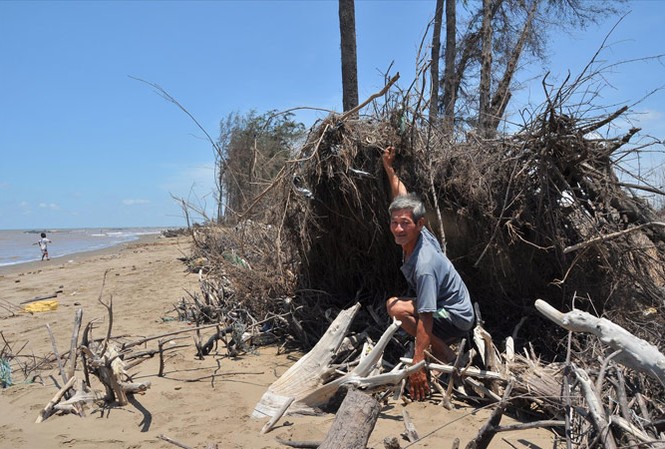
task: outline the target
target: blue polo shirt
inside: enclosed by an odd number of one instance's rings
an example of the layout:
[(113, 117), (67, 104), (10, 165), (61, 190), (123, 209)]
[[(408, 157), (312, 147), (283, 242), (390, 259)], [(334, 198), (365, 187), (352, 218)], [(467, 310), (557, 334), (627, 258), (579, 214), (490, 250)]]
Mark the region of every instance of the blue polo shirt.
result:
[(427, 228), (423, 227), (412, 254), (402, 265), (401, 270), (409, 286), (416, 294), (416, 309), (418, 313), (431, 311), (436, 319), (446, 319), (456, 327), (464, 331), (472, 329), (474, 322), (474, 315), (473, 308), (468, 290), (460, 276), (450, 261), (443, 252), (437, 240)]

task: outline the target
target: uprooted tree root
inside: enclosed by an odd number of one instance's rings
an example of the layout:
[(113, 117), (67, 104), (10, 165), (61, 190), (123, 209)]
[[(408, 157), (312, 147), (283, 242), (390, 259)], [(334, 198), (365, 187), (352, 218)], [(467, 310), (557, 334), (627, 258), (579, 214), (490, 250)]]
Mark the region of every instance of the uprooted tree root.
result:
[(578, 119), (563, 112), (566, 96), (558, 92), (529, 123), (516, 133), (491, 140), (469, 135), (464, 142), (452, 142), (449, 136), (423, 122), (416, 113), (403, 107), (383, 112), (378, 119), (331, 115), (312, 129), (300, 152), (261, 195), (261, 203), (273, 206), (243, 210), (236, 228), (205, 227), (198, 229), (197, 248), (193, 257), (205, 257), (211, 270), (206, 277), (219, 279), (219, 267), (234, 275), (235, 300), (261, 320), (266, 313), (284, 313), (283, 307), (275, 305), (275, 298), (288, 298), (299, 323), (290, 330), (307, 348), (317, 339), (329, 321), (319, 320), (326, 310), (337, 311), (359, 300), (370, 312), (369, 322), (382, 329), (388, 321), (382, 307), (386, 296), (403, 292), (405, 285), (399, 273), (400, 253), (388, 230), (389, 193), (381, 162), (381, 150), (390, 144), (397, 148), (396, 170), (410, 190), (422, 196), (431, 210), (430, 225), (467, 284), (485, 319), (485, 325), (500, 337), (507, 335), (522, 316), (535, 316), (522, 329), (524, 340), (530, 342), (533, 328), (538, 349), (554, 356), (563, 333), (554, 330), (549, 338), (539, 332), (543, 324), (532, 308), (533, 298), (542, 298), (561, 309), (574, 306), (608, 317), (645, 338), (663, 334), (662, 295), (665, 278), (665, 224), (659, 222), (655, 212), (637, 193), (644, 190), (659, 193), (656, 189), (624, 182), (615, 173), (629, 170), (621, 161), (639, 154), (639, 150), (627, 146), (638, 130), (634, 129), (615, 137), (601, 138), (596, 131), (626, 112), (625, 108), (593, 119)]
[[(662, 295), (665, 282), (665, 225), (640, 193), (664, 194), (647, 184), (625, 180), (641, 178), (626, 162), (656, 142), (631, 143), (639, 130), (633, 129), (614, 137), (602, 137), (598, 132), (627, 111), (625, 107), (597, 117), (575, 118), (576, 107), (566, 107), (573, 90), (568, 87), (549, 94), (547, 102), (520, 131), (488, 140), (469, 133), (462, 142), (427, 124), (420, 113), (405, 100), (370, 117), (331, 115), (314, 127), (300, 151), (251, 205), (239, 214), (234, 226), (209, 226), (197, 229), (197, 247), (191, 260), (201, 259), (202, 292), (228, 282), (233, 293), (225, 296), (223, 309), (243, 310), (243, 321), (253, 326), (271, 320), (269, 328), (307, 348), (312, 347), (338, 312), (358, 302), (364, 305), (351, 331), (366, 331), (375, 339), (390, 323), (384, 309), (385, 297), (406, 292), (399, 270), (401, 255), (388, 230), (389, 189), (383, 171), (380, 152), (389, 145), (397, 147), (395, 168), (409, 190), (422, 196), (428, 206), (430, 227), (461, 274), (482, 314), (482, 323), (500, 342), (510, 336), (518, 353), (525, 349), (535, 361), (529, 375), (557, 368), (566, 353), (574, 355), (581, 370), (593, 366), (600, 355), (594, 336), (568, 335), (535, 312), (534, 299), (542, 298), (559, 310), (579, 309), (611, 320), (641, 339), (659, 344), (664, 328)], [(648, 409), (659, 415), (662, 386), (651, 379), (618, 374), (611, 382), (625, 382), (630, 392), (657, 392)], [(384, 355), (394, 362), (404, 350), (395, 337)], [(542, 388), (562, 385), (548, 380)], [(539, 356), (549, 364), (542, 368)]]

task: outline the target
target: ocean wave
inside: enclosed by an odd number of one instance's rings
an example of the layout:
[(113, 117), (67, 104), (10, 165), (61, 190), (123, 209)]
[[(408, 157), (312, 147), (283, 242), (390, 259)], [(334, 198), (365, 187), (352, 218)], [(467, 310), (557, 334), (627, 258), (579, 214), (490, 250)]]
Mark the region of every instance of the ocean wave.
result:
[(51, 242), (48, 247), (50, 259), (68, 256), (79, 253), (102, 249), (137, 240), (142, 236), (161, 234), (166, 228), (142, 228), (93, 228), (42, 230), (0, 230), (0, 267), (41, 260), (41, 253), (39, 247), (35, 245), (42, 231), (46, 233)]

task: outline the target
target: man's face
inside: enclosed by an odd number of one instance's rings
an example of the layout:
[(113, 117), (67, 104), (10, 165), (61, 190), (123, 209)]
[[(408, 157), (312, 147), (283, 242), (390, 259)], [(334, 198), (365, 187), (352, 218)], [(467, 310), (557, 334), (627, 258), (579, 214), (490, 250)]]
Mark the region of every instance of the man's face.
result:
[(422, 217), (417, 224), (413, 220), (412, 210), (406, 209), (393, 211), (391, 215), (390, 229), (395, 239), (396, 243), (404, 248), (405, 246), (412, 248), (415, 244), (418, 238), (424, 222)]

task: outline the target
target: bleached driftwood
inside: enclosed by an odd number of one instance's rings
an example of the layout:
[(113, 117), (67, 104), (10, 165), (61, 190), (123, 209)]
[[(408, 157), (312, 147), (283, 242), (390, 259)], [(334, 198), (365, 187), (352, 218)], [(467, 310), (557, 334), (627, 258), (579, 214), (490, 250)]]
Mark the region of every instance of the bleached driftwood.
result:
[[(463, 369), (461, 369), (459, 374), (461, 378), (467, 377), (471, 377), (492, 380), (501, 380), (506, 381), (503, 375), (497, 372), (484, 370), (471, 366), (470, 366)], [(454, 371), (454, 366), (434, 363), (430, 363), (426, 366), (431, 370), (439, 371), (443, 373), (449, 374)], [(412, 358), (401, 357), (400, 362), (407, 364), (412, 364)]]
[(316, 409), (327, 404), (339, 389), (343, 385), (370, 390), (387, 384), (396, 385), (410, 374), (423, 366), (424, 361), (406, 369), (370, 376), (381, 360), (386, 345), (402, 323), (396, 321), (386, 330), (376, 345), (358, 364), (353, 370), (331, 381), (325, 383), (330, 376), (332, 360), (346, 334), (352, 320), (360, 306), (358, 304), (341, 312), (315, 347), (288, 370), (276, 381), (269, 388), (255, 407), (252, 414), (252, 418), (272, 417), (280, 410), (283, 404), (291, 398), (296, 399), (289, 409), (290, 413), (314, 413)]
[(503, 355), (502, 355), (505, 361), (511, 364), (514, 360), (515, 354), (515, 349), (514, 340), (512, 336), (508, 336), (505, 340), (504, 347), (505, 345), (505, 350)]
[(522, 317), (518, 323), (513, 330), (512, 335), (507, 337), (505, 341), (505, 350), (503, 356), (506, 362), (511, 363), (515, 360), (515, 341), (517, 338), (519, 331), (523, 325), (527, 321), (527, 317)]
[(380, 403), (376, 399), (369, 395), (354, 388), (350, 388), (347, 392), (328, 433), (319, 446), (319, 449), (348, 449), (365, 448), (378, 418), (381, 407)]
[(405, 429), (405, 435), (408, 441), (414, 443), (412, 442), (419, 441), (420, 437), (414, 424), (409, 414), (406, 409), (402, 409), (402, 416), (404, 421)]
[(489, 418), (479, 431), (476, 437), (467, 444), (466, 449), (483, 449), (487, 448), (496, 433), (504, 412), (508, 405), (513, 386), (512, 381), (507, 384), (502, 400), (499, 402)]
[(262, 428), (260, 432), (262, 434), (269, 432), (283, 415), (294, 400), (294, 398), (289, 398), (276, 413)]
[(478, 395), (483, 398), (487, 398), (496, 402), (501, 401), (501, 396), (498, 395), (481, 383), (471, 377), (465, 377), (464, 382), (470, 386)]
[[(459, 369), (461, 365), (462, 360), (466, 343), (466, 339), (462, 339), (458, 351), (456, 358), (453, 365), (453, 371), (449, 377), (448, 384), (442, 399), (442, 404), (447, 410), (453, 410), (452, 397), (453, 388), (455, 384), (459, 379)], [(439, 360), (435, 359), (436, 362), (440, 362)]]
[(148, 390), (151, 386), (151, 382), (149, 380), (144, 382), (137, 383), (133, 382), (118, 382), (121, 388), (125, 394), (141, 394)]
[(360, 303), (340, 312), (316, 346), (293, 365), (278, 379), (269, 387), (255, 407), (251, 417), (255, 418), (272, 417), (282, 408), (283, 404), (293, 398), (298, 401), (308, 393), (316, 389), (320, 384), (322, 375), (327, 371), (335, 353), (343, 340), (353, 319), (360, 308)]
[[(53, 406), (53, 411), (74, 414), (81, 417), (85, 417), (84, 405), (103, 398), (98, 393), (88, 388), (83, 380), (77, 380), (78, 386), (72, 386), (70, 392), (70, 397), (66, 400), (61, 400)], [(74, 395), (71, 395), (71, 391), (73, 391)]]
[(75, 313), (74, 327), (71, 338), (69, 356), (68, 360), (66, 364), (66, 371), (67, 378), (71, 378), (74, 374), (76, 366), (77, 361), (78, 349), (78, 339), (82, 322), (83, 314), (83, 310), (79, 308)]
[(518, 423), (500, 426), (495, 427), (496, 433), (503, 432), (519, 431), (540, 428), (564, 427), (566, 423), (564, 420), (540, 420), (538, 421), (533, 421), (522, 423)]
[(482, 326), (478, 325), (473, 328), (473, 338), (474, 342), (479, 349), (479, 354), (485, 366), (486, 367), (491, 370), (497, 370), (501, 365), (499, 362), (500, 358), (495, 349), (491, 335)]
[(72, 404), (70, 404), (58, 403), (53, 406), (53, 411), (57, 411), (58, 412), (72, 414), (76, 415), (81, 416), (79, 409), (76, 405)]
[(58, 405), (64, 406), (73, 405), (81, 405), (90, 403), (104, 398), (95, 391), (86, 391), (78, 389), (74, 395), (70, 398), (65, 401), (61, 401)]
[(539, 298), (535, 303), (536, 310), (560, 326), (570, 331), (591, 333), (599, 337), (600, 341), (608, 345), (613, 350), (622, 350), (619, 354), (614, 357), (615, 361), (633, 369), (640, 371), (656, 378), (665, 386), (665, 356), (659, 352), (657, 347), (635, 336), (620, 326), (604, 318), (599, 318), (585, 312), (576, 309), (566, 313), (561, 312)]
[(104, 385), (106, 389), (106, 398), (109, 402), (114, 400), (120, 405), (125, 405), (128, 403), (127, 392), (133, 392), (131, 386), (126, 390), (122, 385), (121, 375), (127, 376), (124, 367), (124, 363), (118, 355), (117, 349), (112, 345), (107, 345), (106, 350), (102, 355), (95, 354), (90, 348), (81, 345), (81, 350), (88, 358), (88, 364), (90, 369), (99, 379)]
[(384, 333), (373, 349), (361, 361), (352, 371), (332, 381), (322, 385), (302, 398), (301, 402), (311, 407), (317, 407), (325, 404), (331, 399), (341, 386), (346, 385), (350, 385), (362, 389), (370, 390), (385, 385), (396, 385), (412, 373), (421, 369), (425, 362), (423, 361), (408, 368), (397, 371), (371, 376), (370, 375), (373, 370), (382, 357), (384, 349), (394, 334), (401, 325), (401, 321), (394, 321)]
[(36, 423), (40, 423), (50, 416), (55, 406), (61, 399), (69, 389), (73, 386), (76, 381), (76, 377), (72, 376), (68, 381), (56, 394), (48, 404), (44, 408), (40, 413), (35, 422)]
[(576, 377), (579, 382), (587, 404), (590, 420), (600, 437), (603, 447), (607, 449), (617, 449), (617, 444), (611, 432), (609, 421), (606, 416), (601, 399), (598, 393), (588, 375), (583, 369), (576, 367), (574, 372)]
[(157, 436), (157, 437), (162, 440), (172, 444), (183, 449), (193, 449), (192, 447), (178, 441), (174, 439), (163, 434), (161, 434)]
[(610, 423), (613, 425), (618, 427), (625, 432), (630, 435), (637, 438), (643, 443), (662, 443), (655, 440), (636, 426), (631, 423), (627, 420), (617, 415), (610, 416)]
[(285, 440), (278, 437), (274, 439), (280, 444), (295, 448), (308, 448), (317, 449), (321, 445), (322, 441), (320, 440)]

